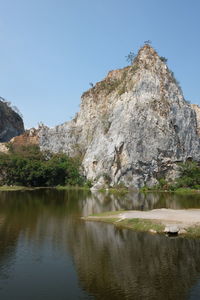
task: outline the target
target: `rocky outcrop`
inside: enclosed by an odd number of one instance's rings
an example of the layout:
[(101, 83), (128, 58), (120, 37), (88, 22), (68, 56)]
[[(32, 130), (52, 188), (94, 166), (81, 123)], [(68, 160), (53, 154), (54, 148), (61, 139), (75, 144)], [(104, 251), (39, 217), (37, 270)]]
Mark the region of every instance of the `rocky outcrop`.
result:
[(18, 136), (15, 137), (11, 139), (10, 143), (12, 143), (14, 147), (15, 146), (18, 147), (22, 146), (39, 145), (39, 138), (38, 134), (40, 129), (31, 128), (31, 129), (25, 131), (22, 135)]
[(3, 153), (8, 153), (9, 152), (9, 148), (8, 148), (6, 143), (0, 143), (0, 152)]
[(13, 108), (9, 106), (7, 102), (2, 98), (0, 98), (0, 142), (7, 142), (12, 138), (21, 134), (24, 132), (24, 126), (23, 121), (19, 114), (16, 112), (15, 112)]
[(197, 133), (200, 137), (200, 107), (198, 105), (194, 104), (191, 105), (194, 110), (196, 114), (197, 126)]
[(40, 131), (40, 146), (42, 150), (50, 150), (56, 152), (64, 152), (71, 156), (78, 155), (82, 157), (82, 165), (87, 178), (93, 180), (98, 187), (107, 184), (112, 185), (122, 183), (129, 187), (141, 187), (145, 185), (154, 185), (159, 178), (174, 178), (177, 174), (177, 162), (189, 159), (200, 161), (200, 140), (198, 134), (198, 117), (193, 107), (185, 101), (181, 89), (173, 75), (165, 63), (151, 46), (145, 45), (139, 52), (132, 65), (122, 69), (109, 72), (107, 77), (82, 95), (80, 111), (72, 121), (52, 128), (43, 127)]

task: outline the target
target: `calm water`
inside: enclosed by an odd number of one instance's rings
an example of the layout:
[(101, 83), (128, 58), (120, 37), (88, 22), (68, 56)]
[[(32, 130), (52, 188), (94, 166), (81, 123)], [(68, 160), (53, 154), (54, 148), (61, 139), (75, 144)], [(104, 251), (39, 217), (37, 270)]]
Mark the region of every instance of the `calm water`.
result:
[(132, 209), (148, 209), (166, 207), (177, 209), (184, 208), (200, 208), (200, 195), (188, 196), (179, 196), (164, 194), (130, 194), (123, 197), (110, 196), (105, 194), (76, 191), (37, 190), (21, 192), (0, 192), (0, 300), (34, 300), (107, 299), (200, 299), (200, 240), (193, 240), (178, 238), (168, 238), (164, 236), (152, 235), (117, 229), (111, 225), (81, 221), (80, 216), (109, 210)]

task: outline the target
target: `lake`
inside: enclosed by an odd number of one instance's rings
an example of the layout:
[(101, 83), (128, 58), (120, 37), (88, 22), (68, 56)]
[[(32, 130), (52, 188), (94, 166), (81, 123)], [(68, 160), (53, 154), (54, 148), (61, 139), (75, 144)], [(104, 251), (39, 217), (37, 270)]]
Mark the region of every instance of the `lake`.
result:
[(176, 209), (187, 208), (200, 208), (200, 195), (179, 195), (164, 193), (131, 193), (124, 196), (117, 196), (106, 193), (72, 190), (39, 189), (30, 191), (22, 191), (0, 192), (0, 300), (45, 300), (98, 299), (168, 299), (200, 299), (200, 240), (180, 238), (169, 238), (162, 235), (152, 235), (145, 233), (139, 233), (124, 229), (118, 229), (108, 224), (81, 221), (81, 216), (111, 210), (134, 209), (145, 210), (164, 207)]

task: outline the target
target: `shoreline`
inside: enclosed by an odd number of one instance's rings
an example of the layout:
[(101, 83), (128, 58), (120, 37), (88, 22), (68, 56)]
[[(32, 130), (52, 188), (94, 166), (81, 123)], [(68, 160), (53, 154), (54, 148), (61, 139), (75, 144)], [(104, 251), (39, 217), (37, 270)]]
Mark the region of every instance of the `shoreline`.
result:
[(177, 232), (173, 232), (185, 237), (200, 238), (200, 209), (188, 209), (178, 210), (168, 209), (162, 208), (164, 209), (156, 209), (149, 211), (118, 211), (108, 212), (81, 218), (86, 221), (102, 222), (112, 224), (119, 228), (125, 228), (137, 231), (147, 232), (157, 234), (172, 233), (172, 229)]
[(179, 188), (176, 190), (172, 190), (156, 189), (140, 189), (139, 191), (142, 193), (152, 193), (150, 192), (155, 193), (155, 192), (158, 193), (167, 193), (188, 194), (193, 194), (197, 193), (196, 194), (200, 193), (200, 190), (189, 188)]
[(48, 189), (65, 190), (77, 190), (90, 191), (90, 189), (89, 187), (79, 186), (52, 186), (36, 187), (18, 186), (11, 186), (3, 185), (5, 186), (0, 186), (0, 192), (3, 191), (20, 191), (31, 190), (44, 189)]
[(127, 194), (132, 192), (147, 193), (157, 193), (184, 194), (200, 194), (200, 190), (198, 190), (187, 188), (180, 188), (176, 190), (172, 191), (172, 190), (152, 189), (142, 189), (138, 190), (125, 188), (115, 188), (95, 189), (90, 188), (92, 187), (86, 186), (80, 186), (76, 185), (72, 186), (69, 185), (65, 186), (57, 185), (59, 186), (46, 186), (42, 187), (37, 186), (37, 187), (18, 186), (14, 186), (2, 185), (4, 186), (0, 186), (0, 191), (15, 191), (26, 190), (43, 189), (47, 189), (68, 190), (73, 190), (71, 189), (78, 190), (85, 190), (93, 192), (107, 192), (121, 196), (123, 196)]
[(18, 191), (29, 190), (38, 189), (38, 186), (37, 188), (33, 187), (17, 186), (0, 186), (0, 191)]

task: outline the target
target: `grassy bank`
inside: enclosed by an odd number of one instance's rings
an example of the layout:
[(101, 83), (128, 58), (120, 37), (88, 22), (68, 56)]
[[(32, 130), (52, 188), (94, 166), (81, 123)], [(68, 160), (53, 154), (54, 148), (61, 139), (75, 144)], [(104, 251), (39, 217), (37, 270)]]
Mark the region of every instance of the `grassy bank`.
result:
[(108, 188), (96, 190), (99, 192), (104, 193), (110, 192), (109, 193), (117, 196), (121, 196), (125, 195), (131, 191), (127, 188), (125, 188), (121, 189), (123, 188), (119, 188), (115, 187), (117, 188)]
[[(167, 225), (163, 223), (162, 224), (160, 220), (144, 219), (140, 218), (132, 218), (120, 219), (122, 218), (118, 215), (126, 211), (115, 211), (111, 212), (104, 212), (99, 214), (95, 214), (87, 217), (82, 218), (86, 221), (101, 222), (111, 224), (118, 228), (125, 229), (129, 229), (135, 231), (152, 233), (157, 234), (164, 234), (164, 230), (166, 226)], [(182, 237), (196, 238), (200, 238), (200, 226), (197, 224), (187, 227), (181, 234)]]
[(25, 190), (29, 190), (36, 189), (36, 188), (21, 186), (11, 186), (3, 185), (5, 186), (0, 186), (0, 191), (16, 191)]
[(200, 238), (200, 226), (192, 226), (187, 229), (187, 234), (185, 234), (189, 237), (196, 238)]
[[(48, 186), (43, 186), (45, 187), (39, 186), (34, 186), (32, 187), (12, 185), (6, 185), (0, 186), (0, 191), (10, 191), (25, 190), (29, 190), (45, 188), (50, 188), (58, 190), (77, 190), (90, 191), (91, 187), (91, 186), (86, 184), (84, 185), (66, 185)], [(129, 191), (128, 189), (124, 190), (112, 189), (101, 189), (103, 190), (98, 190), (98, 192), (105, 193), (109, 192), (110, 193), (116, 195), (123, 196), (123, 195), (128, 193)]]
[(4, 186), (0, 186), (0, 191), (13, 191), (28, 190), (45, 189), (49, 189), (64, 190), (84, 190), (88, 191), (91, 189), (87, 186), (77, 186), (79, 185), (73, 186), (71, 185), (65, 186), (47, 187), (34, 187), (18, 186), (14, 186), (2, 185)]
[(59, 185), (55, 187), (55, 189), (60, 190), (83, 190), (90, 191), (90, 187), (86, 185), (84, 186), (80, 186), (76, 185), (74, 186), (72, 185), (62, 186)]
[(127, 219), (121, 220), (117, 217), (114, 215), (118, 215), (120, 212), (118, 211), (116, 212), (108, 212), (94, 215), (84, 218), (85, 221), (91, 221), (107, 223), (112, 224), (117, 227), (120, 228), (124, 228), (142, 232), (148, 232), (163, 233), (165, 226), (162, 224), (158, 222), (154, 222), (151, 220), (140, 219), (136, 218), (132, 219)]
[(170, 193), (185, 194), (192, 194), (196, 193), (196, 194), (200, 193), (200, 189), (186, 188), (178, 188), (175, 190), (165, 189), (157, 188), (153, 187), (155, 188), (148, 188), (144, 187), (146, 188), (141, 188), (140, 191), (141, 192), (145, 193), (152, 192)]
[(185, 188), (179, 188), (173, 192), (177, 193), (182, 194), (200, 193), (200, 189)]

